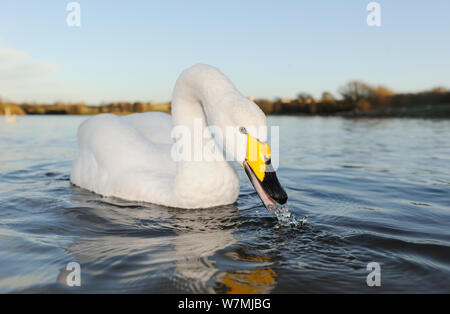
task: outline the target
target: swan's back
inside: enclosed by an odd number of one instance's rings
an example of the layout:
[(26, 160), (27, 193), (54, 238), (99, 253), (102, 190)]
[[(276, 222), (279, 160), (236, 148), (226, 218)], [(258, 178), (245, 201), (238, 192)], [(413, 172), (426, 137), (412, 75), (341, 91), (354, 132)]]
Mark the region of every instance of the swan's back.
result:
[(172, 144), (173, 142), (171, 136), (172, 127), (171, 116), (165, 113), (159, 112), (148, 112), (146, 113), (136, 113), (128, 115), (121, 117), (121, 120), (128, 122), (130, 124), (152, 142), (155, 143), (159, 143)]
[(153, 201), (163, 205), (168, 199), (176, 171), (176, 166), (170, 155), (171, 142), (170, 135), (171, 123), (170, 116), (162, 113), (147, 113), (120, 117), (110, 114), (104, 114), (93, 117), (86, 121), (79, 127), (78, 134), (79, 154), (73, 163), (71, 178), (71, 183), (105, 196), (113, 196), (140, 201)]

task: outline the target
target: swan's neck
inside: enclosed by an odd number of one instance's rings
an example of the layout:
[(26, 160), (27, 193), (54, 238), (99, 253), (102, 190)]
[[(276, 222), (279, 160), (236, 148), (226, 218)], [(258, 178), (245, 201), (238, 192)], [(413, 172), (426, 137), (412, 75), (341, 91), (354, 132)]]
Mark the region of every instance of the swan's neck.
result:
[(196, 65), (184, 71), (177, 80), (174, 90), (172, 100), (172, 119), (174, 128), (179, 126), (190, 129), (192, 135), (199, 131), (197, 126), (201, 125), (203, 132), (210, 125), (220, 128), (223, 132), (230, 124), (229, 116), (232, 114), (225, 104), (230, 103), (237, 97), (243, 97), (233, 85), (230, 80), (217, 69), (207, 65)]
[[(199, 143), (193, 140), (194, 136), (198, 135), (199, 129), (207, 136), (200, 136), (202, 149), (207, 145), (211, 146), (211, 134), (207, 128), (210, 124), (225, 129), (227, 112), (225, 107), (220, 105), (226, 99), (232, 97), (242, 97), (227, 77), (214, 67), (204, 65), (197, 65), (183, 72), (177, 80), (172, 97), (172, 119), (173, 127), (182, 127), (191, 134), (190, 147), (190, 152), (197, 152)], [(206, 185), (213, 189), (219, 188), (214, 182), (221, 184), (230, 184), (222, 180), (229, 180), (239, 188), (238, 178), (230, 163), (222, 160), (207, 161), (202, 158), (199, 160), (182, 160), (177, 163), (177, 174), (175, 185), (184, 185), (183, 189), (179, 189), (187, 192), (187, 185), (192, 189), (189, 193), (199, 189), (199, 185)], [(222, 151), (214, 141), (215, 151)], [(202, 186), (200, 190), (205, 191), (206, 186)], [(178, 190), (175, 186), (174, 191)]]
[(172, 100), (172, 113), (174, 126), (180, 125), (187, 126), (192, 125), (195, 118), (205, 119), (206, 124), (212, 124), (219, 127), (225, 127), (223, 118), (228, 114), (227, 109), (220, 105), (228, 98), (239, 97), (243, 97), (229, 79), (217, 69), (213, 67), (205, 65), (197, 65), (184, 71), (177, 80), (174, 90)]

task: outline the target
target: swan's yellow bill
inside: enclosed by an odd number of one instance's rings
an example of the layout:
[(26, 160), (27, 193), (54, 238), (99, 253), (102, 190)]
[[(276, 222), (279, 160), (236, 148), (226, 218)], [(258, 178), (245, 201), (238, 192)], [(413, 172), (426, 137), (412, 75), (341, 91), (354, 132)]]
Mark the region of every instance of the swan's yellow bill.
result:
[(273, 212), (277, 208), (277, 204), (284, 204), (287, 200), (287, 194), (281, 186), (274, 170), (271, 164), (271, 154), (269, 144), (260, 142), (255, 138), (254, 138), (247, 133), (247, 154), (244, 162), (243, 163), (243, 167), (251, 182), (266, 208)]
[(251, 136), (247, 132), (247, 153), (246, 160), (248, 164), (252, 169), (258, 179), (263, 183), (265, 175), (266, 169), (266, 162), (270, 161), (271, 155), (270, 146), (266, 143), (261, 143), (255, 138)]

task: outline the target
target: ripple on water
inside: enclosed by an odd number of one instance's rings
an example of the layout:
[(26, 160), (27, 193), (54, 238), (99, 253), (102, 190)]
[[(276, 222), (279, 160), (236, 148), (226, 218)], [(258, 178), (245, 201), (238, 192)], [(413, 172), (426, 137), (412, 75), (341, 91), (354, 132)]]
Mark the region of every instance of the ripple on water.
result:
[[(289, 196), (289, 202), (274, 213), (266, 211), (242, 170), (236, 167), (241, 177), (241, 193), (236, 204), (201, 210), (183, 210), (101, 196), (71, 185), (69, 179), (71, 163), (76, 154), (76, 129), (85, 117), (23, 117), (18, 124), (11, 126), (0, 124), (0, 134), (7, 134), (0, 143), (0, 292), (170, 292), (252, 293), (347, 292), (374, 292), (366, 284), (367, 262), (379, 262), (382, 270), (382, 285), (376, 292), (450, 292), (449, 278), (450, 218), (450, 169), (445, 163), (450, 155), (450, 137), (441, 136), (450, 132), (450, 122), (407, 119), (356, 120), (331, 118), (269, 117), (271, 125), (280, 125), (281, 148), (279, 178)], [(64, 286), (67, 262), (79, 261), (82, 269), (82, 286), (79, 291)]]

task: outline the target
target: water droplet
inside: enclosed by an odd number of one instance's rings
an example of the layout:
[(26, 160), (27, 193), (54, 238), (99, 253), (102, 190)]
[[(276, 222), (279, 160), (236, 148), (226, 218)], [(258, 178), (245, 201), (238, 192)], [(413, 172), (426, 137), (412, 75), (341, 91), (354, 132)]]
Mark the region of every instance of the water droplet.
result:
[(278, 219), (279, 224), (285, 226), (289, 226), (300, 227), (306, 224), (307, 220), (307, 217), (305, 216), (300, 219), (294, 214), (285, 206), (279, 206), (274, 212)]

